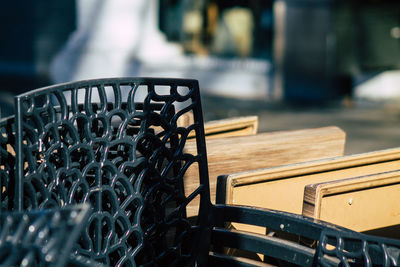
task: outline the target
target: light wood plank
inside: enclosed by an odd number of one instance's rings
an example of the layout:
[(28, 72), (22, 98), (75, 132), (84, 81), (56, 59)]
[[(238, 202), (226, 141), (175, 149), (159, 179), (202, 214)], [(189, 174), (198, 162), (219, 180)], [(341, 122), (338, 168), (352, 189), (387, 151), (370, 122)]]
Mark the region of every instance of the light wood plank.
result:
[[(309, 129), (263, 133), (252, 136), (219, 138), (206, 140), (211, 199), (214, 204), (215, 202), (217, 178), (219, 175), (264, 167), (268, 167), (300, 162), (343, 155), (345, 142), (345, 134), (340, 128), (334, 127), (322, 127), (324, 128)], [(194, 191), (198, 186), (199, 177), (197, 168), (192, 168), (187, 171), (184, 178), (185, 188), (185, 192), (190, 193)], [(198, 208), (198, 202), (193, 200), (187, 211), (189, 216), (197, 214)], [(196, 144), (189, 139), (184, 149), (189, 153), (196, 154)]]
[(400, 224), (400, 171), (390, 171), (392, 172), (379, 173), (366, 176), (357, 177), (307, 185), (304, 192), (305, 196), (303, 210), (303, 214), (318, 219), (327, 221), (358, 231), (370, 231), (375, 229), (384, 228)]
[[(257, 133), (258, 129), (258, 116), (242, 116), (240, 117), (236, 117), (209, 121), (204, 123), (204, 128), (205, 134), (207, 139), (213, 138), (237, 136), (253, 135)], [(177, 122), (179, 126), (187, 126), (194, 123), (193, 113), (186, 113), (179, 117), (178, 122)], [(195, 133), (191, 132), (188, 137), (190, 138), (194, 137)]]
[[(303, 197), (305, 203), (314, 201), (310, 195), (304, 195), (305, 185), (314, 184), (355, 177), (396, 170), (400, 170), (400, 148), (385, 150), (321, 160), (271, 168), (267, 168), (228, 175), (219, 177), (218, 202), (229, 204), (239, 204), (280, 210), (303, 215)], [(304, 214), (313, 216), (309, 213), (304, 213)]]
[(206, 138), (210, 139), (211, 138), (239, 136), (255, 135), (258, 130), (258, 116), (244, 116), (242, 117), (236, 117), (206, 122), (204, 125)]

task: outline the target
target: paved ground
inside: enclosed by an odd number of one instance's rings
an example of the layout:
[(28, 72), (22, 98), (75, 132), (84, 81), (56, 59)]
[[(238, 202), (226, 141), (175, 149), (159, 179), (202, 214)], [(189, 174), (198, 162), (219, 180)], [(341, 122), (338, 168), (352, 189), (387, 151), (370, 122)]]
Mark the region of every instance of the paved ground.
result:
[(284, 105), (280, 105), (259, 101), (240, 101), (236, 99), (231, 99), (208, 96), (203, 96), (203, 107), (206, 120), (216, 119), (233, 116), (246, 115), (259, 115), (259, 132), (321, 127), (334, 125), (339, 127), (347, 133), (345, 154), (350, 154), (366, 152), (400, 146), (400, 102), (379, 102), (373, 103), (369, 102), (355, 101), (352, 105), (345, 107), (342, 103), (332, 104), (328, 106), (316, 107), (296, 107)]
[[(219, 97), (202, 94), (203, 98), (203, 109), (206, 120), (211, 120), (243, 115), (259, 115), (259, 132), (312, 128), (335, 125), (343, 129), (347, 134), (345, 154), (350, 154), (359, 153), (400, 146), (400, 101), (382, 102), (374, 102), (376, 103), (356, 101), (350, 106), (346, 107), (340, 103), (316, 107), (296, 107), (271, 103), (266, 101), (242, 100)], [(1, 108), (3, 116), (11, 114), (13, 103), (12, 95), (3, 95), (0, 91), (1, 99)]]

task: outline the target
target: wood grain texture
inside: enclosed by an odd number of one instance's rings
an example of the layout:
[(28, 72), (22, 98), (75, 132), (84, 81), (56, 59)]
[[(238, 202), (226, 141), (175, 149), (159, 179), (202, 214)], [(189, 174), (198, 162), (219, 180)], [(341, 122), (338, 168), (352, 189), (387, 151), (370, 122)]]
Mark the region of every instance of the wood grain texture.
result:
[[(220, 203), (246, 205), (274, 209), (305, 215), (313, 217), (314, 212), (312, 207), (306, 207), (311, 203), (315, 203), (315, 194), (309, 192), (303, 193), (307, 185), (374, 174), (381, 172), (400, 170), (400, 148), (389, 149), (354, 155), (345, 156), (282, 166), (235, 173), (228, 175), (218, 177), (220, 184), (225, 186), (222, 188), (218, 188), (218, 194), (224, 194), (218, 196)], [(242, 230), (246, 230), (244, 227), (234, 225)]]
[(381, 173), (351, 178), (313, 184), (305, 186), (305, 196), (307, 196), (307, 204), (303, 208), (303, 214), (315, 218), (331, 222), (351, 229), (357, 231), (369, 231), (382, 228), (386, 228), (400, 224), (400, 171), (391, 171), (389, 172)]
[(210, 139), (211, 138), (227, 137), (236, 136), (240, 136), (253, 135), (257, 133), (258, 129), (258, 116), (244, 116), (242, 117), (236, 117), (206, 122), (204, 125), (206, 138)]
[[(204, 128), (205, 134), (208, 139), (213, 138), (236, 136), (253, 135), (257, 133), (258, 129), (258, 116), (244, 116), (240, 117), (236, 117), (217, 120), (209, 121), (204, 123)], [(193, 115), (192, 113), (185, 113), (179, 118), (177, 122), (179, 126), (188, 126), (194, 122)], [(194, 132), (189, 133), (189, 139), (195, 136)]]
[[(269, 208), (280, 209), (300, 214), (302, 213), (302, 207), (304, 191), (304, 187), (309, 184), (353, 177), (400, 169), (400, 148), (392, 149), (326, 159), (270, 168), (266, 168), (249, 171), (234, 173), (219, 177), (220, 180), (224, 180), (225, 188), (220, 192), (225, 193), (221, 198), (222, 203), (231, 204), (241, 204)], [(289, 190), (291, 197), (290, 201), (284, 198)], [(287, 201), (290, 205), (286, 208), (281, 204)], [(247, 194), (252, 194), (251, 198), (245, 197)], [(286, 194), (281, 195), (285, 190)], [(305, 199), (307, 202), (307, 195)]]
[[(215, 202), (217, 177), (220, 175), (261, 168), (301, 162), (343, 155), (345, 142), (345, 133), (340, 129), (336, 127), (325, 127), (321, 128), (261, 133), (253, 136), (233, 137), (210, 139), (206, 139), (210, 186), (211, 199), (214, 204)], [(185, 176), (185, 192), (192, 192), (198, 185), (198, 177), (196, 167), (188, 170)], [(197, 213), (198, 205), (197, 201), (192, 201), (187, 210), (189, 216), (193, 215)], [(196, 154), (196, 147), (195, 143), (189, 140), (185, 147), (187, 152)]]

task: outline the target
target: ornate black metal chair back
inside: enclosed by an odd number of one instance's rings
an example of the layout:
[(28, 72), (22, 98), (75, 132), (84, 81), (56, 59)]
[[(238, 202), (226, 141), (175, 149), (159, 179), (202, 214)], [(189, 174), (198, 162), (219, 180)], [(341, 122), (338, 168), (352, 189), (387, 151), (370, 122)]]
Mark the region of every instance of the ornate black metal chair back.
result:
[[(58, 85), (34, 90), (16, 97), (16, 156), (15, 206), (17, 210), (26, 210), (50, 208), (88, 202), (94, 209), (76, 247), (79, 254), (108, 265), (134, 266), (138, 265), (161, 266), (191, 264), (198, 260), (202, 245), (205, 241), (203, 232), (207, 231), (210, 202), (203, 123), (198, 82), (194, 80), (135, 78), (115, 78), (83, 81)], [(198, 167), (200, 179), (198, 188), (193, 192), (183, 192), (183, 174), (192, 165)], [(186, 219), (186, 205), (196, 197), (201, 198), (198, 221), (192, 222)], [(196, 135), (198, 155), (185, 154), (183, 150), (188, 134), (193, 131)], [(178, 128), (177, 120), (188, 111), (194, 114), (194, 124)]]
[[(65, 266), (69, 259), (72, 248), (76, 242), (82, 229), (88, 218), (89, 212), (89, 205), (81, 205), (79, 206), (71, 207), (67, 209), (25, 212), (2, 212), (0, 215), (0, 266), (55, 266), (53, 267)], [(79, 261), (76, 261), (75, 266), (81, 265)]]

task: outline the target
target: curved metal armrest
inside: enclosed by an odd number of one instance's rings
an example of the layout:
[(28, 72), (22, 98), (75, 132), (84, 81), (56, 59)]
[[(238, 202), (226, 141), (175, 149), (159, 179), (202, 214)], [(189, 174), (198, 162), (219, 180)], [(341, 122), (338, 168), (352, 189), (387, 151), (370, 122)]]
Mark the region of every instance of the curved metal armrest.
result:
[[(209, 257), (210, 262), (220, 263), (239, 262), (238, 266), (260, 266), (260, 262), (251, 262), (247, 259), (242, 259), (225, 254), (227, 247), (244, 251), (262, 254), (268, 257), (268, 260), (275, 264), (283, 261), (305, 266), (321, 265), (326, 266), (337, 266), (341, 264), (345, 266), (352, 262), (370, 266), (367, 264), (377, 264), (387, 266), (395, 266), (399, 265), (400, 241), (362, 234), (333, 224), (303, 216), (280, 211), (245, 206), (215, 205), (213, 209), (213, 222), (211, 242), (213, 246)], [(263, 235), (226, 228), (230, 222), (240, 223), (267, 228), (267, 234)]]
[(257, 226), (266, 227), (275, 231), (280, 231), (297, 235), (306, 238), (315, 240), (319, 240), (322, 230), (329, 228), (335, 231), (357, 233), (353, 231), (327, 222), (317, 220), (304, 216), (286, 212), (268, 209), (254, 207), (234, 205), (214, 205), (214, 224), (222, 227), (224, 223), (231, 222), (235, 222)]
[[(214, 253), (210, 254), (209, 257), (213, 262), (213, 258), (219, 258), (220, 262), (222, 258), (220, 254), (222, 251), (217, 248), (221, 246), (249, 252), (258, 253), (271, 257), (278, 261), (282, 260), (288, 262), (294, 263), (303, 266), (311, 266), (314, 260), (315, 249), (306, 246), (301, 244), (278, 237), (258, 234), (248, 232), (232, 230), (221, 228), (214, 228), (212, 231), (212, 235), (211, 242), (214, 246)], [(237, 257), (234, 262), (242, 262), (248, 260), (248, 259)], [(256, 265), (257, 267), (259, 263), (255, 262), (251, 266)], [(223, 257), (228, 261), (228, 256)], [(248, 261), (247, 264), (251, 264)]]

